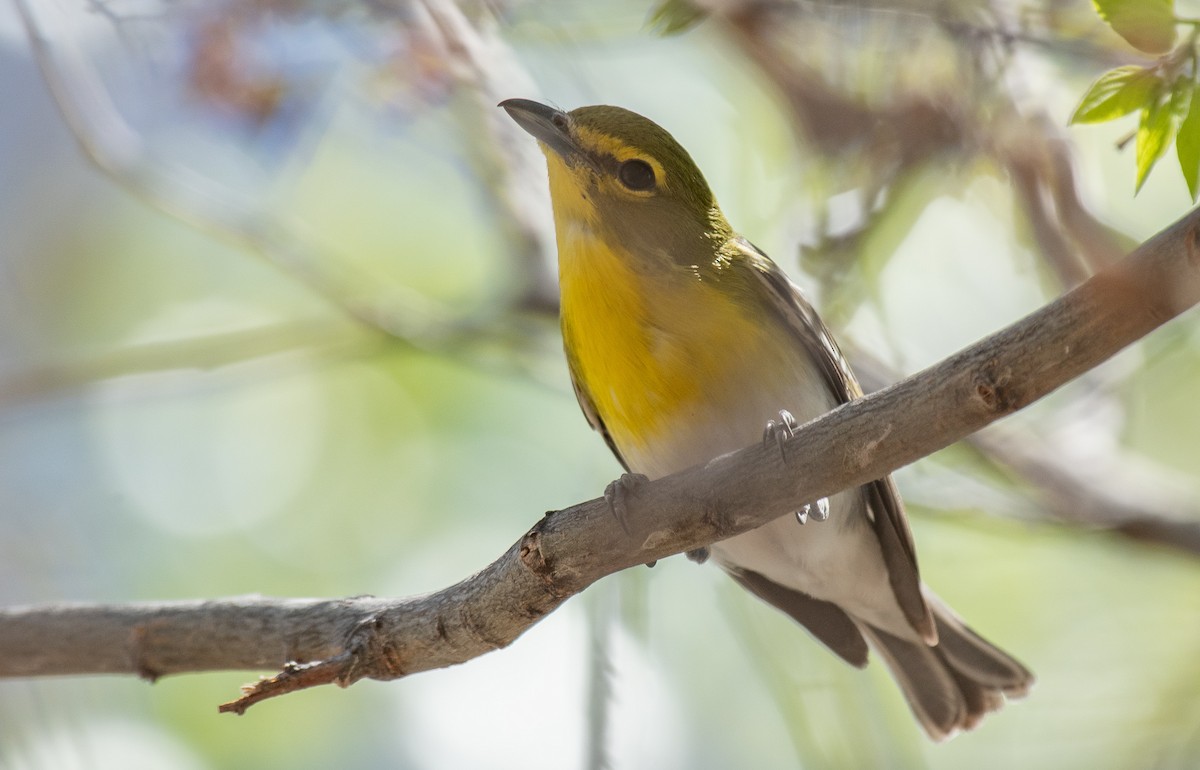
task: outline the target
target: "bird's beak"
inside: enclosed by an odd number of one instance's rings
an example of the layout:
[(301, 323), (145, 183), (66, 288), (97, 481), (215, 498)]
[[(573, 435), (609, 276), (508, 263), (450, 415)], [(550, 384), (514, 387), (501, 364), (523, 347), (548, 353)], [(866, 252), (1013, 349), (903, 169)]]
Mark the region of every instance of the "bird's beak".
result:
[(564, 112), (531, 100), (516, 98), (501, 101), (498, 106), (503, 107), (518, 125), (564, 159), (573, 164), (583, 158), (583, 153), (570, 135), (569, 126), (569, 117)]

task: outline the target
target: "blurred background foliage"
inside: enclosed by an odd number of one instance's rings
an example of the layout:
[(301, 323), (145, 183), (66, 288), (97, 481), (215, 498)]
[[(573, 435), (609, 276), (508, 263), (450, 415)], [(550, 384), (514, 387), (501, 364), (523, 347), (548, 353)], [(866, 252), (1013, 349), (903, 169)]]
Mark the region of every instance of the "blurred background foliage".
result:
[[(1104, 70), (1156, 63), (1103, 23), (1087, 0), (832, 0), (801, 2), (473, 2), (377, 0), (23, 0), (0, 8), (0, 558), (0, 602), (119, 601), (259, 593), (278, 596), (407, 595), (442, 588), (493, 560), (543, 512), (596, 496), (620, 469), (578, 413), (558, 347), (551, 224), (542, 161), (532, 143), (493, 106), (506, 97), (623, 105), (660, 121), (693, 153), (734, 223), (813, 294), (872, 386), (921, 368), (1044, 303), (1183, 214), (1191, 199), (1182, 174), (1164, 164), (1133, 195), (1133, 118), (1067, 128), (1080, 97)], [(944, 746), (926, 743), (880, 664), (855, 672), (715, 571), (675, 558), (602, 581), (504, 650), (448, 671), (287, 696), (235, 718), (215, 712), (251, 674), (214, 672), (147, 684), (121, 677), (0, 682), (0, 768), (556, 768), (600, 765), (634, 768), (814, 767), (1192, 768), (1200, 759), (1200, 471), (1200, 331), (1190, 313), (1080, 381), (986, 432), (899, 473), (929, 582), (982, 632), (1025, 660), (1041, 677), (1031, 697)], [(1176, 14), (1197, 16), (1196, 3), (1177, 2)]]

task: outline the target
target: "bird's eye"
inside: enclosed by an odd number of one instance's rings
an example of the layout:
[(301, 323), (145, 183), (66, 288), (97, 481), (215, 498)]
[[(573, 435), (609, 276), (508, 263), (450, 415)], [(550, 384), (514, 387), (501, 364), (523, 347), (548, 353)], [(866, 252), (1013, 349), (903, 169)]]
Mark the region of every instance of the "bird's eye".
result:
[(650, 164), (640, 159), (630, 159), (621, 164), (618, 171), (618, 177), (623, 185), (632, 191), (647, 191), (653, 189), (656, 183), (654, 171)]

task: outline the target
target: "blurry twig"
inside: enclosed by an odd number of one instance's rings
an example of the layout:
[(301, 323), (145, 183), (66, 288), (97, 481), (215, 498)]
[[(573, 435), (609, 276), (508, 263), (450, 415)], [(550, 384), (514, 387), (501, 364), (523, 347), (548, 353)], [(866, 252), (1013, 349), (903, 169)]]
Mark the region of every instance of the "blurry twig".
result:
[(150, 162), (139, 136), (124, 122), (94, 72), (74, 49), (54, 49), (40, 30), (28, 0), (15, 0), (36, 60), (48, 88), (67, 125), (87, 158), (107, 175), (152, 207), (202, 230), (229, 238), (295, 277), (351, 317), (368, 326), (415, 342), (444, 337), (452, 326), (449, 316), (415, 293), (393, 298), (386, 307), (349, 301), (349, 291), (324, 265), (331, 263), (288, 234), (288, 228), (255, 207), (251, 201), (232, 199), (230, 191), (183, 167), (172, 167), (164, 162)]
[[(833, 246), (858, 242), (886, 210), (886, 204), (915, 171), (935, 161), (986, 154), (1011, 175), (1017, 197), (1028, 220), (1038, 250), (1064, 287), (1075, 286), (1100, 266), (1116, 260), (1132, 245), (1094, 217), (1082, 202), (1076, 188), (1070, 150), (1064, 137), (1042, 113), (1024, 115), (994, 77), (985, 98), (968, 87), (930, 92), (898, 87), (871, 101), (832, 84), (825, 74), (801, 60), (789, 33), (802, 7), (749, 1), (729, 0), (719, 4), (721, 24), (728, 36), (786, 100), (799, 134), (826, 156), (858, 168), (850, 175), (862, 188), (862, 198), (869, 203), (881, 201), (858, 229), (823, 243)], [(969, 36), (954, 43), (970, 57), (982, 55), (970, 47), (981, 41), (1004, 46), (1022, 37), (1015, 35)], [(926, 19), (953, 33), (961, 23), (931, 15)]]
[[(966, 437), (962, 442), (979, 453), (983, 458), (1032, 488), (1041, 507), (1040, 513), (1059, 523), (1105, 531), (1200, 556), (1200, 507), (1194, 497), (1187, 494), (1182, 483), (1164, 470), (1126, 456), (1117, 447), (1078, 446), (1078, 442), (1058, 441), (1043, 432), (1039, 435), (1007, 425), (997, 425)], [(864, 389), (869, 393), (887, 387), (898, 378), (886, 364), (865, 353), (856, 350), (849, 357)]]
[(1128, 239), (1101, 222), (1087, 210), (1078, 193), (1070, 148), (1059, 130), (1042, 114), (1020, 118), (1010, 103), (1000, 126), (993, 126), (992, 139), (985, 148), (1008, 172), (1014, 183), (1014, 191), (1030, 225), (1039, 252), (1065, 288), (1076, 285), (1097, 269), (1118, 259), (1130, 244)]
[[(127, 125), (94, 71), (75, 48), (53, 45), (42, 33), (29, 0), (15, 2), (46, 85), (86, 158), (106, 175), (152, 207), (197, 228), (235, 242), (302, 283), (365, 330), (378, 332), (411, 347), (460, 357), (480, 367), (518, 369), (536, 381), (541, 378), (517, 355), (531, 338), (524, 315), (555, 316), (557, 309), (556, 281), (547, 259), (550, 243), (548, 222), (539, 222), (537, 213), (550, 207), (527, 182), (541, 161), (525, 136), (494, 105), (516, 88), (531, 90), (528, 80), (482, 10), (474, 22), (451, 0), (369, 4), (374, 11), (393, 20), (402, 8), (408, 32), (436, 52), (434, 59), (451, 69), (462, 90), (471, 94), (473, 115), (461, 123), (480, 128), (483, 135), (468, 143), (498, 207), (500, 224), (517, 244), (519, 294), (506, 305), (482, 314), (455, 314), (415, 292), (393, 289), (383, 301), (358, 299), (351, 283), (337, 275), (337, 262), (292, 234), (293, 228), (258, 203), (190, 169), (150, 156), (140, 136)], [(220, 336), (176, 345), (175, 353), (158, 346), (139, 346), (78, 365), (46, 365), (0, 383), (0, 405), (87, 383), (87, 379), (204, 365), (213, 356), (227, 362), (241, 361), (258, 349), (266, 356), (279, 341), (270, 333), (246, 345), (247, 337)], [(493, 352), (503, 347), (513, 352), (500, 362)], [(225, 343), (234, 347), (223, 355), (211, 347)], [(121, 19), (104, 7), (103, 12), (116, 25)]]
[(614, 651), (614, 636), (617, 629), (617, 603), (619, 599), (616, 586), (610, 584), (590, 593), (591, 603), (588, 618), (589, 636), (586, 672), (586, 735), (583, 754), (585, 770), (605, 770), (612, 767), (611, 756), (611, 724), (614, 705), (614, 688), (616, 676), (612, 659)]
[[(419, 347), (446, 352), (456, 344), (496, 335), (495, 319), (457, 316), (413, 291), (394, 290), (384, 302), (356, 300), (352, 288), (333, 271), (336, 261), (316, 251), (291, 234), (292, 228), (250, 200), (189, 169), (150, 157), (138, 134), (126, 124), (94, 72), (75, 49), (53, 46), (40, 29), (29, 0), (15, 0), (37, 63), (52, 96), (85, 156), (108, 176), (149, 205), (199, 229), (231, 239), (298, 280), (358, 323)], [(519, 236), (522, 272), (529, 283), (516, 304), (520, 308), (543, 312), (553, 295), (553, 277), (546, 268), (546, 228), (536, 225), (533, 206), (528, 205), (513, 180), (525, 170), (528, 158), (516, 159), (517, 141), (500, 141), (519, 130), (489, 104), (484, 123), (504, 152), (486, 156), (487, 177), (500, 180), (503, 194), (498, 197), (505, 227)], [(505, 53), (496, 35), (471, 25), (456, 4), (447, 0), (426, 0), (412, 4), (410, 17), (425, 20), (422, 30), (436, 37), (449, 56), (458, 57), (461, 83), (474, 85), (489, 102), (505, 79), (515, 79), (517, 65)], [(493, 68), (507, 60), (507, 70)]]
[(524, 285), (515, 305), (520, 309), (556, 315), (558, 299), (557, 277), (549, 268), (554, 258), (553, 240), (545, 214), (549, 209), (548, 192), (528, 181), (543, 176), (544, 160), (526, 134), (496, 106), (503, 99), (536, 92), (533, 81), (498, 34), (494, 19), (482, 14), (472, 20), (451, 0), (425, 0), (415, 5), (415, 26), (421, 35), (450, 66), (450, 70), (470, 99), (471, 117), (461, 123), (476, 134), (465, 146), (498, 210), (501, 228), (516, 251), (518, 276)]
[(1031, 435), (1001, 430), (989, 430), (972, 435), (967, 441), (991, 460), (1034, 487), (1046, 510), (1058, 521), (1069, 525), (1108, 531), (1137, 540), (1178, 550), (1193, 556), (1200, 556), (1200, 507), (1159, 469), (1139, 467), (1129, 459), (1109, 454), (1101, 456), (1038, 440)]
[(0, 409), (5, 409), (36, 399), (43, 399), (93, 383), (127, 376), (171, 371), (206, 370), (286, 355), (361, 356), (384, 347), (392, 339), (379, 333), (340, 330), (326, 322), (311, 322), (269, 326), (158, 342), (138, 343), (106, 352), (90, 360), (34, 365), (17, 374), (0, 378)]

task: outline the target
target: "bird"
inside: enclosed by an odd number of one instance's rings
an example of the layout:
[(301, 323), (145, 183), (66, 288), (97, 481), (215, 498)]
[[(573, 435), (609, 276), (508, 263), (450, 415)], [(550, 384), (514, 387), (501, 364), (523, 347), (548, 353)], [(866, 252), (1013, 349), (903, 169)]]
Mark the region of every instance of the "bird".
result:
[[(511, 98), (498, 105), (536, 140), (545, 156), (558, 255), (561, 333), (572, 384), (583, 413), (629, 474), (657, 479), (763, 440), (786, 438), (796, 426), (863, 394), (832, 335), (802, 292), (774, 261), (731, 227), (697, 164), (673, 136), (651, 119), (618, 106), (592, 105), (565, 111), (529, 99)], [(1035, 678), (1023, 664), (975, 632), (921, 581), (913, 538), (896, 484), (887, 476), (687, 555), (698, 561), (709, 559), (749, 592), (790, 616), (828, 649), (854, 667), (865, 667), (871, 650), (884, 660), (922, 729), (936, 742), (977, 726), (986, 715), (1028, 692)]]

